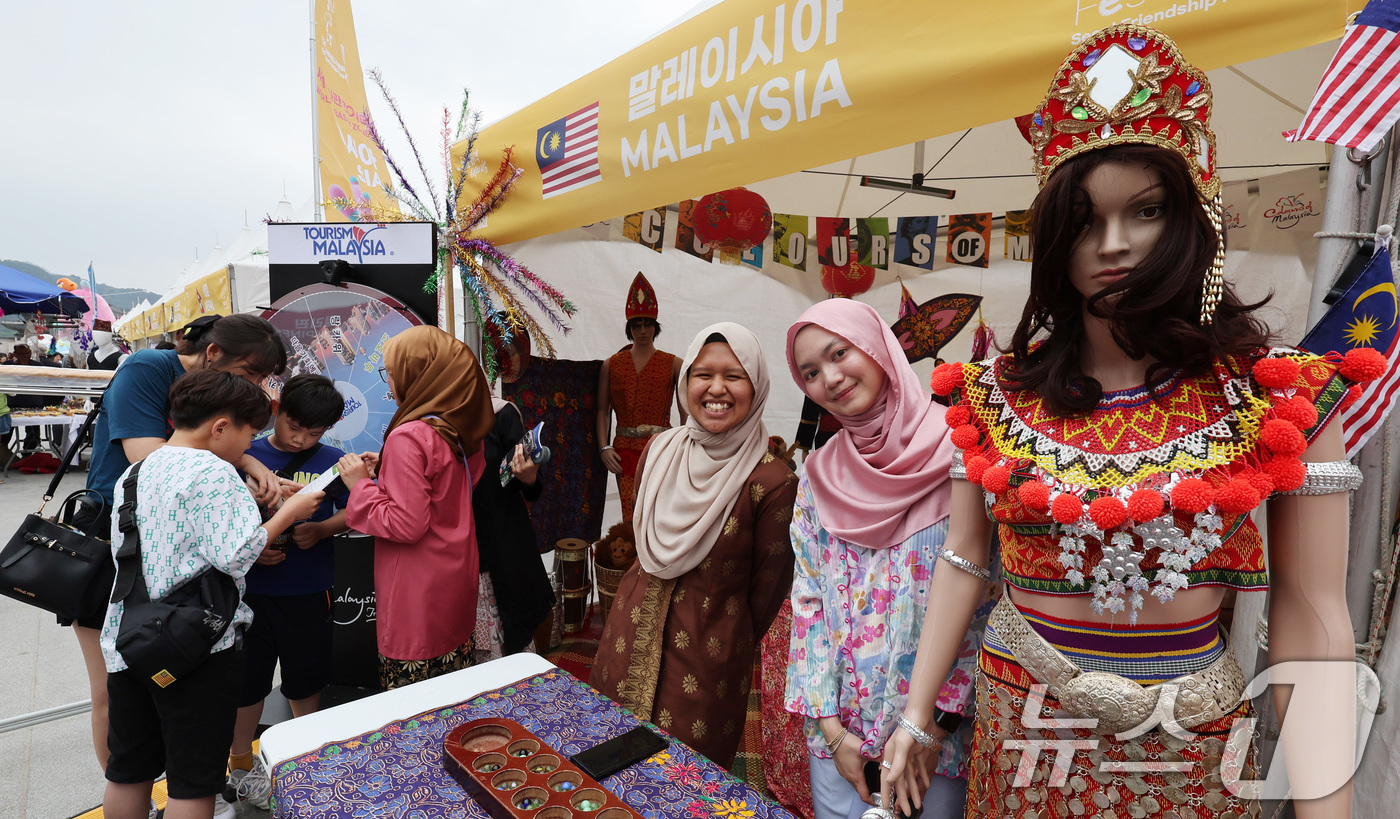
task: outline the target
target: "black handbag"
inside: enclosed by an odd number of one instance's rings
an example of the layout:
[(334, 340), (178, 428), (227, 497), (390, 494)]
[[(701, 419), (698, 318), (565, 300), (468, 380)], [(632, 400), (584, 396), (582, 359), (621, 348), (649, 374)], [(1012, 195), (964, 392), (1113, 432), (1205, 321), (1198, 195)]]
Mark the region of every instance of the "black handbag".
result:
[(117, 580), (111, 598), (112, 602), (126, 601), (116, 640), (116, 649), (129, 667), (164, 688), (197, 668), (208, 659), (212, 647), (223, 637), (235, 615), (241, 599), (234, 579), (227, 574), (210, 567), (177, 586), (159, 600), (150, 599), (141, 563), (141, 542), (135, 515), (137, 478), (141, 465), (133, 466), (123, 484), (124, 501), (118, 508), (118, 524), (124, 540), (117, 554)]
[(82, 447), (101, 408), (101, 401), (97, 398), (92, 411), (76, 436), (44, 495), (38, 511), (28, 516), (0, 553), (0, 593), (73, 620), (89, 618), (105, 611), (116, 571), (109, 540), (82, 532), (70, 524), (78, 505), (97, 506), (91, 518), (100, 517), (107, 507), (100, 494), (91, 490), (80, 490), (69, 495), (52, 518), (42, 517), (43, 509), (51, 500), (76, 453)]

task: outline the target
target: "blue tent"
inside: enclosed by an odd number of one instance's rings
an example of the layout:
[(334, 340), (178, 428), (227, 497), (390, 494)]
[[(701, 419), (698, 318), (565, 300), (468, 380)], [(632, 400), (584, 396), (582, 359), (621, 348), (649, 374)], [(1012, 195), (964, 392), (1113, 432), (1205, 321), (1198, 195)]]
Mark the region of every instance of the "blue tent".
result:
[(0, 308), (7, 313), (60, 313), (77, 317), (89, 309), (83, 298), (74, 296), (58, 287), (35, 277), (4, 265), (0, 265)]

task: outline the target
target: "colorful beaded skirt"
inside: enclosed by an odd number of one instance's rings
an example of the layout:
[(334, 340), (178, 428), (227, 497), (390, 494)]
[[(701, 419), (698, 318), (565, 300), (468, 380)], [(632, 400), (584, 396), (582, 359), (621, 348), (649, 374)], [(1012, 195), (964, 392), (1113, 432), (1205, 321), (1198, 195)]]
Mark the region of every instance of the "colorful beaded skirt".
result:
[[(1068, 718), (1053, 696), (1031, 693), (1036, 680), (1005, 653), (994, 633), (989, 635), (979, 656), (976, 720), (967, 797), (967, 815), (1004, 818), (1101, 816), (1176, 819), (1260, 817), (1259, 802), (1238, 799), (1228, 790), (1221, 772), (1231, 728), (1237, 720), (1253, 715), (1248, 700), (1228, 716), (1195, 727), (1185, 740), (1158, 728), (1124, 741), (1081, 728), (1050, 727), (1045, 724)], [(1133, 634), (1106, 630), (1094, 635), (1100, 663), (1116, 673), (1113, 655), (1132, 653)], [(1256, 750), (1252, 741), (1238, 779), (1249, 780), (1257, 778)], [(1084, 644), (1067, 647), (1051, 636), (1052, 630), (1032, 620), (1038, 632), (1071, 656), (1084, 652)], [(1082, 639), (1086, 624), (1077, 624)]]

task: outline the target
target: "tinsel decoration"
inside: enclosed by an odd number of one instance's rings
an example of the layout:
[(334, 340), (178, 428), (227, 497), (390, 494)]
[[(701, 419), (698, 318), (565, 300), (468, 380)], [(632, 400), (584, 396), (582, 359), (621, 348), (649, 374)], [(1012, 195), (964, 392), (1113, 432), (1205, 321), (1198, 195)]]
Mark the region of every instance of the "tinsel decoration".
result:
[[(531, 313), (531, 306), (566, 335), (571, 329), (566, 321), (577, 309), (565, 295), (487, 240), (472, 234), (506, 199), (523, 172), (511, 163), (512, 151), (508, 149), (498, 169), (469, 206), (458, 207), (468, 170), (477, 157), (475, 148), (480, 114), (470, 107), (469, 91), (465, 90), (454, 128), (452, 112), (444, 107), (439, 134), (443, 185), (435, 185), (398, 105), (377, 68), (369, 72), (403, 133), (417, 169), (422, 195), (390, 152), (373, 121), (369, 121), (369, 136), (386, 160), (392, 174), (383, 189), (401, 207), (395, 208), (374, 207), (367, 218), (376, 222), (429, 221), (438, 228), (437, 273), (423, 284), (425, 292), (436, 292), (444, 276), (454, 269), (460, 278), (470, 316), (483, 331), (481, 362), (490, 380), (498, 377), (502, 352), (519, 333), (528, 333), (539, 355), (552, 358), (557, 354), (544, 328)], [(451, 145), (465, 136), (468, 144), (459, 168), (453, 173)], [(325, 204), (340, 207), (350, 203), (333, 199)]]

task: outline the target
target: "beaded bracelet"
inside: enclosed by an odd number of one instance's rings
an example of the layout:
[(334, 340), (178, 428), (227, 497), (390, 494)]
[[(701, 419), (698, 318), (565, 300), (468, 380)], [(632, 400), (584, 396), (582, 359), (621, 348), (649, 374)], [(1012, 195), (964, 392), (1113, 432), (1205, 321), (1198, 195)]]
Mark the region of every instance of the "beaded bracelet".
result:
[(828, 752), (834, 754), (835, 750), (845, 738), (849, 731), (848, 728), (843, 727), (842, 731), (830, 742), (826, 743)]

